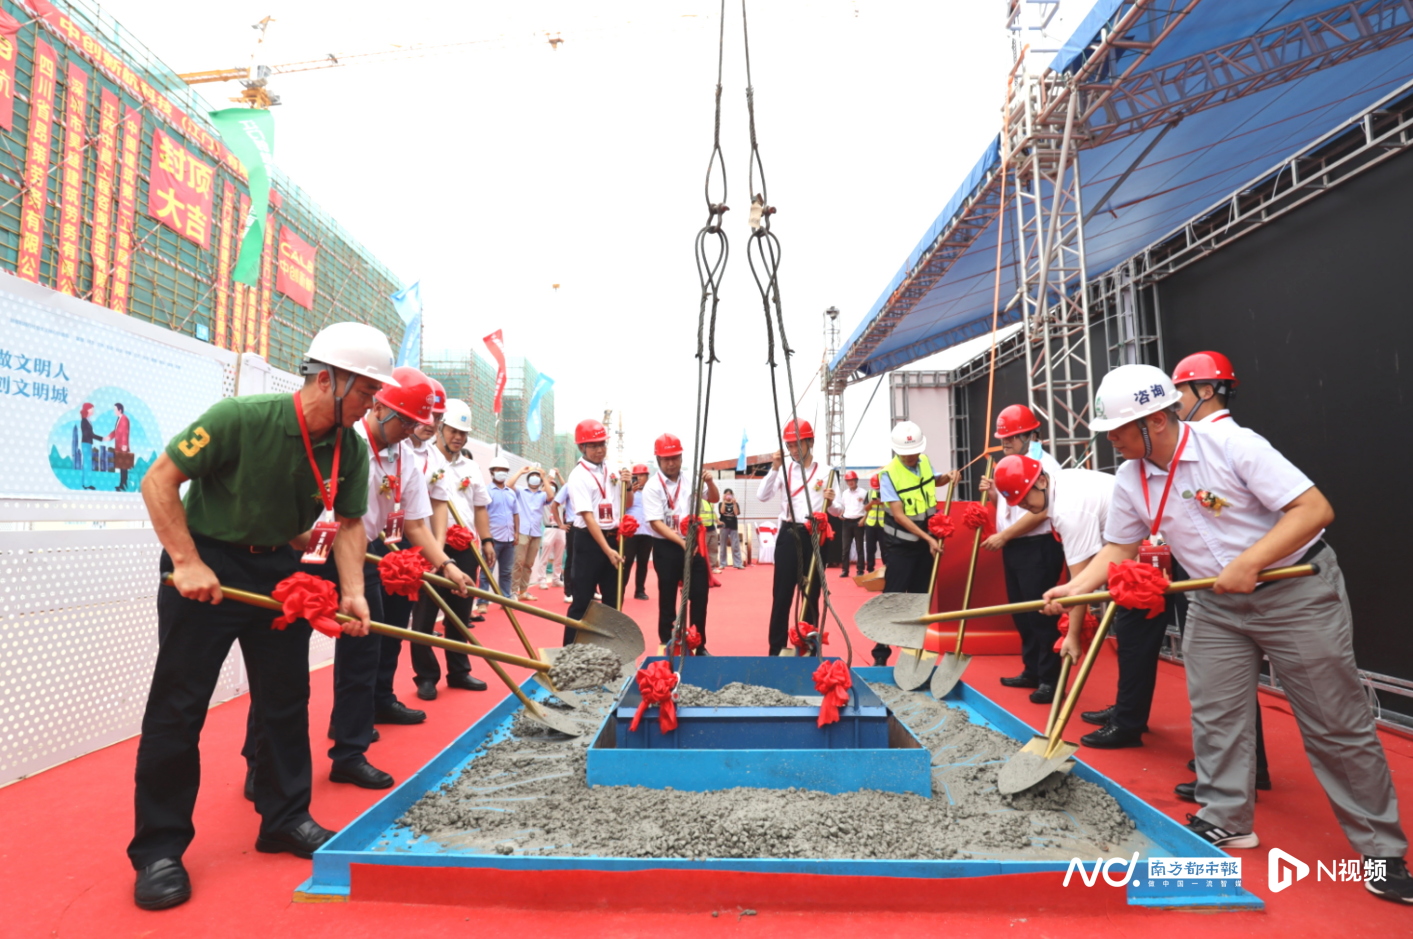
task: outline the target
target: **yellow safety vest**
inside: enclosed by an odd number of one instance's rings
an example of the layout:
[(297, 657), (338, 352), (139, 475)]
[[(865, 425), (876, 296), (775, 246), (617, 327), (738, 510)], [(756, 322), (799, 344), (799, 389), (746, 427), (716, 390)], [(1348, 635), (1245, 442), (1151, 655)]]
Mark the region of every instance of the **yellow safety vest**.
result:
[(707, 499), (701, 499), (701, 511), (700, 513), (703, 526), (708, 527), (714, 527), (716, 519), (714, 507)]
[[(927, 455), (921, 455), (917, 469), (918, 476), (896, 456), (888, 466), (886, 472), (902, 504), (904, 514), (917, 525), (925, 528), (926, 522), (936, 511), (935, 477)], [(884, 528), (889, 535), (904, 541), (917, 541), (918, 537), (909, 531), (899, 527), (890, 512), (884, 517)]]
[(874, 491), (870, 493), (867, 500), (866, 527), (881, 527), (887, 510), (878, 492)]

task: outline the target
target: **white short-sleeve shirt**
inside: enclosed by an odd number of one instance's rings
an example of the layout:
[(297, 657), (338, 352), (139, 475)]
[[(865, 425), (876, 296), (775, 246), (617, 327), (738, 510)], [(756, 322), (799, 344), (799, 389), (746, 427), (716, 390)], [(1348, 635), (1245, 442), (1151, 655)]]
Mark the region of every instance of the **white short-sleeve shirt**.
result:
[(473, 524), (474, 508), (488, 506), (490, 501), (489, 491), (482, 470), (474, 459), (469, 456), (467, 451), (462, 451), (446, 464), (446, 477), (453, 503), (468, 526)]
[[(1031, 514), (1020, 505), (1011, 507), (1004, 498), (999, 496), (999, 492), (993, 488), (991, 497), (1001, 499), (996, 509), (997, 517), (996, 523), (997, 531), (1004, 531), (1022, 518)], [(1060, 465), (1048, 451), (1042, 450), (1039, 461), (1044, 472), (1054, 479), (1063, 471)], [(1051, 533), (1052, 527), (1049, 517), (1042, 521), (1025, 536), (1029, 537)]]
[(1091, 559), (1105, 544), (1105, 527), (1116, 480), (1109, 474), (1081, 468), (1060, 470), (1056, 473), (1048, 473), (1050, 482), (1048, 519), (1062, 541), (1067, 565), (1072, 565)]
[[(393, 446), (379, 451), (369, 444), (370, 456), (368, 511), (363, 518), (366, 537), (370, 542), (379, 539), (385, 528), (388, 515), (394, 508), (394, 481), (399, 478), (399, 455), (401, 462), (401, 507), (406, 520), (427, 519), (432, 513), (426, 486), (415, 451), (406, 439)], [(368, 440), (362, 421), (355, 426), (360, 435)]]
[[(813, 463), (808, 471), (804, 471), (796, 461), (786, 459), (781, 469), (772, 469), (762, 480), (757, 492), (757, 498), (764, 503), (779, 497), (781, 508), (779, 519), (780, 523), (793, 522), (803, 524), (810, 521), (813, 512), (826, 510), (823, 497), (828, 471), (818, 462)], [(794, 505), (794, 517), (791, 516), (791, 501)]]
[(680, 473), (675, 481), (666, 479), (661, 472), (654, 472), (640, 494), (644, 504), (644, 516), (647, 523), (647, 533), (660, 540), (667, 540), (651, 526), (651, 522), (660, 521), (674, 532), (679, 532), (681, 519), (686, 514), (691, 498), (690, 487), (686, 486), (684, 478)]
[[(416, 462), (426, 483), (429, 498), (445, 502), (451, 499), (451, 486), (447, 476), (447, 461), (437, 446), (430, 441), (413, 447), (416, 457)], [(409, 438), (411, 444), (415, 438)]]
[(865, 502), (869, 490), (861, 486), (849, 490), (847, 482), (841, 488), (837, 489), (833, 504), (834, 514), (840, 515), (844, 518), (857, 520), (862, 518), (865, 512)]
[(606, 462), (596, 466), (586, 460), (581, 459), (571, 472), (566, 484), (566, 490), (574, 511), (573, 524), (575, 528), (588, 528), (580, 512), (593, 511), (600, 530), (612, 530), (617, 528), (619, 511), (616, 473), (611, 472)]
[[(1180, 457), (1159, 529), (1179, 563), (1193, 577), (1216, 577), (1223, 568), (1267, 533), (1281, 519), (1283, 507), (1314, 486), (1312, 481), (1261, 436), (1244, 428), (1222, 429), (1228, 422), (1183, 424), (1188, 439)], [(1118, 468), (1115, 491), (1105, 529), (1109, 542), (1131, 545), (1149, 537), (1151, 517), (1145, 503), (1142, 480), (1146, 474), (1151, 512), (1157, 513), (1169, 474), (1148, 460), (1129, 460)], [(1271, 566), (1290, 565), (1323, 535), (1323, 529), (1305, 545)]]

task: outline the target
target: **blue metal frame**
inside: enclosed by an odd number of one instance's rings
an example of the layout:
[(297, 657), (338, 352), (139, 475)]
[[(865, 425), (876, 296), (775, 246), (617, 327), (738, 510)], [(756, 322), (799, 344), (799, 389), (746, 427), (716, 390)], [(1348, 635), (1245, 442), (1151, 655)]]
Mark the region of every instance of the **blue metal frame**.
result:
[[(509, 736), (509, 725), (519, 703), (509, 695), (416, 773), (354, 820), (314, 854), (312, 876), (296, 889), (309, 899), (335, 899), (349, 895), (350, 864), (437, 868), (453, 867), (514, 870), (593, 870), (597, 871), (710, 870), (755, 873), (801, 873), (825, 876), (876, 876), (922, 879), (976, 877), (1015, 873), (1053, 872), (1062, 877), (1070, 862), (1038, 860), (945, 860), (721, 859), (693, 860), (676, 858), (524, 857), (454, 852), (425, 840), (414, 840), (392, 826), (423, 794), (459, 774), (488, 735), (497, 740)], [(1106, 789), (1133, 819), (1140, 834), (1153, 843), (1148, 856), (1227, 858), (1224, 853), (1079, 760), (1071, 772)], [(947, 703), (967, 710), (974, 720), (1023, 742), (1035, 735), (1028, 725), (963, 682), (947, 696)], [(1182, 909), (1260, 910), (1265, 906), (1259, 898), (1238, 887), (1234, 894), (1197, 895), (1151, 900), (1129, 894), (1130, 904)], [(891, 668), (863, 667), (854, 671), (868, 681), (891, 681)], [(550, 694), (530, 678), (521, 685), (530, 696), (543, 701)]]

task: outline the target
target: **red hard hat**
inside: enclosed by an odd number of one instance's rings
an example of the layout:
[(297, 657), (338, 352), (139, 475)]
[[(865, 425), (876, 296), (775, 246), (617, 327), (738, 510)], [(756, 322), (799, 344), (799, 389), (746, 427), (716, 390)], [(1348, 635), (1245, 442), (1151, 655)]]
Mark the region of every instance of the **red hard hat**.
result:
[(996, 422), (996, 437), (1005, 438), (1031, 432), (1039, 429), (1040, 423), (1030, 408), (1024, 405), (1016, 404), (1005, 408), (998, 414)]
[(635, 464), (632, 468), (632, 475), (645, 475), (650, 472), (649, 468), (644, 464)]
[(811, 425), (806, 421), (792, 420), (785, 425), (783, 432), (783, 438), (785, 442), (798, 442), (802, 440), (814, 440), (814, 435)]
[(1043, 471), (1040, 462), (1024, 455), (1011, 455), (1005, 457), (997, 464), (994, 477), (994, 483), (1010, 506), (1016, 506), (1030, 490)]
[(1173, 380), (1175, 384), (1197, 381), (1225, 382), (1234, 387), (1239, 384), (1230, 361), (1225, 355), (1212, 351), (1205, 351), (1189, 355), (1179, 362), (1173, 374)]
[(682, 442), (676, 435), (665, 433), (656, 439), (654, 446), (655, 456), (660, 457), (680, 456), (683, 452)]
[(870, 487), (873, 489), (880, 489), (880, 474), (873, 474), (870, 479)]
[(416, 368), (403, 366), (393, 369), (392, 375), (398, 386), (383, 385), (375, 396), (375, 401), (384, 405), (406, 418), (425, 424), (433, 423), (433, 406), (436, 400), (436, 392), (432, 379)]
[(844, 477), (843, 477), (845, 481), (854, 481), (859, 478), (857, 472), (850, 470), (845, 472)]
[(608, 433), (603, 423), (593, 419), (586, 419), (577, 424), (575, 430), (575, 441), (577, 445), (593, 442), (607, 441)]
[(435, 392), (436, 398), (432, 408), (433, 415), (441, 415), (445, 413), (447, 400), (447, 396), (445, 388), (440, 381), (428, 375), (429, 380), (432, 384)]

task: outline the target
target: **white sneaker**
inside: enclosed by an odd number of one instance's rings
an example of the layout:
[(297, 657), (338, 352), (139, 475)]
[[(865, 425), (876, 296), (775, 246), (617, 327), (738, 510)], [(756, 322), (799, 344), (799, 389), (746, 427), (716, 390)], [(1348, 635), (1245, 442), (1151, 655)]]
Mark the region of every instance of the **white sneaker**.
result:
[(569, 594), (565, 594), (563, 599), (565, 604), (572, 604), (572, 598)]

